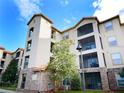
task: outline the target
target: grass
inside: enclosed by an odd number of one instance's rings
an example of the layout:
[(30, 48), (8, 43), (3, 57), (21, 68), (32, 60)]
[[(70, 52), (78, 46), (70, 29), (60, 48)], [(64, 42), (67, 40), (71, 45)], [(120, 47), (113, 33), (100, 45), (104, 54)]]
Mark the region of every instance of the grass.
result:
[[(96, 90), (87, 90), (86, 93), (104, 93), (102, 91)], [(57, 92), (60, 93), (84, 93), (81, 91), (69, 91), (67, 92)]]
[[(105, 93), (103, 91), (97, 90), (87, 90), (86, 93)], [(60, 93), (84, 93), (81, 91), (69, 91), (67, 92), (57, 92)], [(117, 93), (124, 93), (124, 92), (114, 92)]]
[(0, 89), (9, 90), (16, 91), (16, 87), (7, 87), (3, 86), (5, 87), (1, 86), (3, 87), (0, 86)]

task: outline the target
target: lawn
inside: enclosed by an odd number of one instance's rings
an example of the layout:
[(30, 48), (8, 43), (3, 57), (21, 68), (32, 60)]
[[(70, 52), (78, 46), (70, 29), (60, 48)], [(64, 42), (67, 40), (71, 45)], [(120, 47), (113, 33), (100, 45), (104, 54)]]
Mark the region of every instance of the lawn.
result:
[[(103, 91), (93, 90), (87, 90), (86, 93), (105, 93)], [(60, 93), (84, 93), (81, 91), (69, 91), (67, 92), (57, 92)], [(117, 93), (124, 93), (124, 92), (114, 92)]]
[(2, 87), (0, 85), (0, 89), (10, 90), (15, 91), (16, 89), (16, 87), (4, 87), (6, 86)]
[[(67, 92), (57, 92), (60, 93), (84, 93), (81, 91), (69, 91)], [(101, 91), (97, 91), (93, 90), (92, 92), (92, 90), (88, 90), (88, 91), (85, 92), (88, 93), (104, 93)]]

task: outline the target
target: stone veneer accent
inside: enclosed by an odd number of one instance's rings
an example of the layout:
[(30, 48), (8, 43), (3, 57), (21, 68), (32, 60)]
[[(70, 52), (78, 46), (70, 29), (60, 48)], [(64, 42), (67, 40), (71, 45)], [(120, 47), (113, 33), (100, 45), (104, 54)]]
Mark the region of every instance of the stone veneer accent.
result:
[[(26, 69), (28, 70), (23, 70), (20, 74), (20, 78), (24, 72), (25, 73), (27, 74), (26, 79), (25, 88), (24, 89), (20, 89), (21, 84), (21, 80), (22, 78), (19, 79), (18, 89), (16, 90), (19, 90), (20, 92), (20, 90), (26, 93), (28, 92), (29, 93), (37, 93), (38, 91), (38, 90), (42, 93), (43, 92), (51, 90), (48, 88), (48, 84), (50, 81), (48, 77), (48, 73), (46, 71), (38, 72), (34, 72), (30, 69)], [(32, 75), (35, 73), (37, 75), (36, 80), (32, 80)]]
[(106, 68), (100, 68), (100, 72), (102, 85), (103, 90), (108, 91), (110, 90), (108, 81), (107, 70)]
[(115, 74), (120, 72), (122, 68), (111, 68), (113, 69), (108, 69), (108, 75), (109, 85), (111, 90), (118, 90), (123, 89), (124, 91), (124, 87), (118, 87), (117, 84)]

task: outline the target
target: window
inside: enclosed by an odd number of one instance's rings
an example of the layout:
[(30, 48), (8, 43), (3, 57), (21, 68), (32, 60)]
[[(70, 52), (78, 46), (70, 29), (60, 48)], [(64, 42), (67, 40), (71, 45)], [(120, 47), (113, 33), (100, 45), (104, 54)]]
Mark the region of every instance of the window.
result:
[(5, 59), (7, 54), (5, 53), (3, 53), (3, 57), (1, 58)]
[(77, 35), (78, 37), (84, 35), (88, 34), (93, 32), (93, 27), (92, 23), (90, 23), (85, 25), (84, 25), (78, 28), (77, 31)]
[(116, 46), (117, 44), (117, 39), (116, 38), (112, 36), (113, 37), (109, 37), (108, 40), (110, 46)]
[(27, 51), (30, 51), (32, 42), (32, 40), (31, 40), (27, 42)]
[(117, 84), (119, 87), (124, 87), (124, 77), (120, 77), (120, 75), (119, 74), (115, 74), (116, 78)]
[(101, 36), (100, 39), (101, 47), (103, 50), (103, 46)]
[(4, 67), (4, 63), (6, 62), (2, 61), (0, 63), (0, 67), (3, 68)]
[(32, 27), (29, 32), (29, 37), (31, 37), (33, 33), (34, 29), (33, 27)]
[(106, 62), (105, 55), (103, 52), (103, 57), (105, 66), (106, 66)]
[(67, 32), (66, 31), (63, 35), (63, 39), (69, 39), (69, 33)]
[(82, 63), (81, 56), (82, 55), (79, 56), (80, 68), (81, 70), (82, 68), (82, 64), (84, 64), (84, 68), (90, 68), (99, 67), (98, 59), (96, 51), (95, 53), (91, 53), (83, 55), (83, 61)]
[(52, 32), (51, 38), (54, 39), (56, 39), (56, 32)]
[(37, 80), (37, 75), (38, 74), (34, 73), (32, 75), (32, 80)]
[(16, 53), (16, 58), (20, 56), (20, 51)]
[(80, 39), (82, 40), (79, 40), (80, 45), (81, 43), (82, 49), (83, 51), (92, 49), (96, 48), (96, 45), (94, 36), (91, 36), (91, 37)]
[(110, 22), (106, 22), (104, 25), (106, 30), (109, 31), (113, 29), (113, 26), (111, 20)]
[(113, 54), (112, 55), (112, 59), (114, 64), (121, 64), (121, 57), (120, 53), (115, 53)]
[(25, 87), (26, 78), (27, 74), (22, 74), (22, 80), (21, 85), (21, 89), (24, 89)]
[(24, 69), (28, 67), (29, 60), (29, 56), (26, 56), (25, 59), (24, 65)]

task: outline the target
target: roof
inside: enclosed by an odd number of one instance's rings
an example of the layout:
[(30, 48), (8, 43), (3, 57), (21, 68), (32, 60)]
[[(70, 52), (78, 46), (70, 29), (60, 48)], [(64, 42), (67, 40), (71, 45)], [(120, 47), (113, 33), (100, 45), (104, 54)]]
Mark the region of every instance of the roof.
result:
[[(52, 26), (52, 30), (55, 31), (56, 31), (62, 34), (63, 33), (73, 29), (79, 25), (82, 21), (88, 19), (92, 19), (96, 20), (99, 24), (101, 24), (105, 22), (110, 21), (110, 20), (118, 18), (119, 20), (120, 25), (124, 25), (124, 23), (121, 23), (119, 16), (120, 15), (115, 15), (117, 16), (114, 16), (105, 20), (100, 22), (96, 16), (83, 17), (80, 21), (73, 26), (65, 30), (61, 31), (56, 28)], [(29, 21), (27, 25), (29, 25), (31, 21), (32, 21), (35, 16), (41, 16), (51, 23), (53, 23), (49, 18), (42, 14), (37, 14), (33, 15), (33, 16)]]
[(0, 46), (0, 50), (5, 50), (5, 48)]
[(44, 15), (40, 13), (41, 14), (34, 14), (27, 24), (28, 25), (29, 25), (31, 21), (32, 21), (34, 17), (39, 16), (43, 17), (45, 19), (51, 23), (53, 23), (49, 18)]
[(119, 16), (120, 15), (115, 15), (117, 16), (114, 16), (105, 20), (101, 21), (100, 24), (104, 23), (111, 20), (118, 18), (119, 20), (120, 25), (121, 23)]
[(24, 49), (22, 48), (17, 48), (16, 51), (12, 52), (15, 53), (19, 50), (24, 51)]
[(89, 19), (95, 19), (99, 24), (99, 19), (98, 21), (97, 17), (93, 16), (94, 17), (83, 17), (78, 23), (71, 27), (61, 32), (63, 33), (75, 28), (76, 27), (84, 20)]
[(111, 20), (118, 18), (119, 20), (120, 25), (124, 25), (124, 23), (121, 23), (119, 16), (120, 15), (115, 15), (117, 16), (114, 16), (105, 20), (100, 22), (97, 17), (93, 16), (95, 17), (85, 17), (80, 20), (77, 24), (61, 32), (63, 33), (73, 29), (79, 25), (83, 20), (88, 19), (94, 19), (100, 24), (104, 23)]
[(56, 28), (52, 26), (52, 30), (55, 31), (60, 32), (58, 33), (63, 33), (61, 31)]
[(4, 53), (11, 54), (13, 53), (10, 51), (4, 50)]

